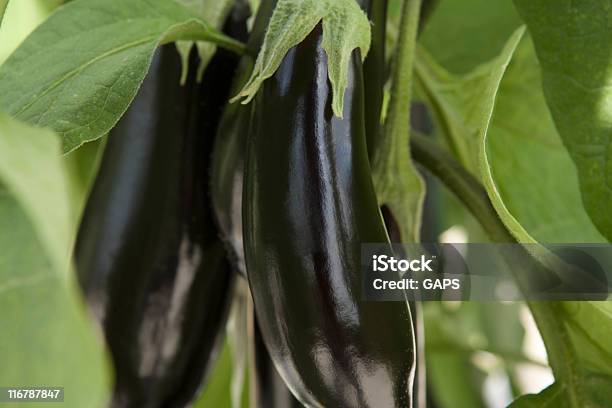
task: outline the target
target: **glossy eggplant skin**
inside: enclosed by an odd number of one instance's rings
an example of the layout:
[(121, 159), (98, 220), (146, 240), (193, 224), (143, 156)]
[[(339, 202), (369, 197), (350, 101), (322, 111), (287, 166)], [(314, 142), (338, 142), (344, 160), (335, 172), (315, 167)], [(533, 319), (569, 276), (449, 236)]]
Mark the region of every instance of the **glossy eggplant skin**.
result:
[(301, 44), (289, 51), (278, 70), (264, 85), (256, 100), (253, 131), (248, 145), (244, 200), (244, 238), (247, 270), (256, 312), (265, 343), (280, 374), (301, 402), (310, 407), (410, 407), (414, 365), (414, 344), (409, 307), (404, 302), (366, 302), (361, 300), (361, 243), (388, 241), (373, 187), (365, 140), (362, 66), (358, 52), (354, 53), (350, 65), (343, 119), (333, 116), (331, 105), (331, 91), (327, 76), (327, 60), (321, 44), (322, 39), (320, 24)]
[[(213, 152), (210, 181), (212, 202), (216, 221), (232, 262), (232, 266), (245, 278), (246, 270), (244, 258), (242, 218), (242, 200), (244, 169), (244, 161), (247, 139), (250, 129), (253, 104), (243, 105), (237, 102), (226, 104), (219, 126)], [(276, 0), (263, 0), (260, 5), (247, 45), (247, 55), (243, 56), (236, 71), (232, 87), (231, 96), (236, 95), (247, 81), (252, 71), (254, 64), (254, 58), (261, 47), (268, 23), (276, 4)]]
[(116, 371), (116, 383), (111, 406), (116, 407), (183, 407), (193, 398), (210, 366), (223, 331), (233, 286), (233, 278), (214, 224), (207, 194), (207, 170), (217, 117), (228, 91), (223, 75), (229, 75), (227, 64), (212, 59), (201, 87), (195, 83), (195, 69), (191, 69), (186, 86), (179, 86), (181, 64), (174, 45), (165, 45), (155, 55), (149, 72), (134, 102), (110, 134), (99, 172), (93, 187), (78, 234), (75, 255), (79, 281), (89, 306), (102, 326)]

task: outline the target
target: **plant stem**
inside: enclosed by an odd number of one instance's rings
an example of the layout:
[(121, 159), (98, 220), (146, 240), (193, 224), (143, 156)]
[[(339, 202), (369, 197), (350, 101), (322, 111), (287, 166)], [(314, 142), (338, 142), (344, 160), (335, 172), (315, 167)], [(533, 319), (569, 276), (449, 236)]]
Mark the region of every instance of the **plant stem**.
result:
[(418, 242), (424, 193), (424, 183), (411, 161), (410, 152), (405, 149), (409, 145), (410, 131), (410, 107), (412, 98), (413, 76), (413, 66), (421, 4), (421, 0), (404, 0), (402, 11), (397, 49), (392, 76), (392, 90), (389, 105), (389, 112), (386, 118), (383, 136), (373, 158), (373, 179), (380, 206), (387, 206), (398, 225), (402, 242)]
[[(387, 229), (391, 231), (393, 223), (399, 227), (397, 236), (392, 239), (403, 242), (418, 242), (420, 238), (421, 216), (424, 198), (425, 184), (411, 160), (409, 149), (410, 129), (410, 110), (412, 99), (414, 60), (422, 0), (403, 0), (399, 35), (391, 82), (392, 88), (388, 114), (386, 118), (383, 136), (379, 142), (369, 146), (373, 168), (373, 180), (380, 206), (388, 209), (391, 215), (387, 222)], [(408, 302), (413, 327), (416, 369), (413, 396), (415, 404), (426, 400), (424, 339), (422, 315), (417, 302)], [(368, 139), (371, 143), (375, 138), (369, 135)]]
[(385, 126), (386, 138), (408, 140), (410, 133), (410, 106), (412, 99), (413, 73), (414, 59), (421, 6), (421, 0), (405, 0), (403, 5), (398, 44), (397, 55), (393, 71), (391, 96), (389, 104), (389, 112)]

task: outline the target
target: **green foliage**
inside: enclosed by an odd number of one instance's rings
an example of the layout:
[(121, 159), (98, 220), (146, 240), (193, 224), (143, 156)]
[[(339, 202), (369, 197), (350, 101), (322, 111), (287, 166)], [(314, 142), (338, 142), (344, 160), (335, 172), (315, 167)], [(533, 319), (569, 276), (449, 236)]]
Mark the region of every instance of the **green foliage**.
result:
[(514, 8), (511, 0), (441, 0), (425, 26), (420, 39), (420, 43), (431, 52), (434, 58), (449, 71), (456, 74), (464, 74), (472, 70), (477, 66), (496, 57), (512, 33), (521, 25), (521, 21)]
[(69, 251), (74, 227), (72, 223), (70, 204), (67, 199), (67, 176), (60, 153), (60, 142), (56, 135), (18, 123), (4, 115), (0, 115), (0, 232), (0, 320), (2, 335), (0, 339), (0, 357), (2, 361), (0, 384), (7, 386), (31, 386), (52, 385), (65, 387), (65, 407), (101, 406), (108, 396), (108, 368), (100, 342), (85, 314), (68, 267)]
[[(391, 1), (389, 37), (395, 56), (384, 143), (373, 163), (373, 175), (381, 204), (390, 205), (406, 241), (418, 240), (423, 186), (409, 155), (409, 111), (414, 73), (417, 94), (431, 110), (437, 132), (452, 154), (482, 183), (497, 215), (493, 217), (517, 242), (608, 242), (612, 237), (610, 166), (611, 82), (610, 78), (612, 5), (599, 1), (514, 0), (518, 13), (510, 0), (443, 0), (416, 41), (415, 10), (399, 23), (403, 8), (420, 1)], [(109, 390), (109, 369), (101, 342), (89, 323), (73, 281), (69, 260), (78, 220), (103, 147), (100, 139), (114, 126), (130, 104), (144, 78), (157, 45), (176, 40), (185, 58), (195, 41), (202, 60), (200, 75), (219, 45), (242, 53), (243, 45), (219, 33), (233, 0), (75, 0), (64, 6), (37, 28), (0, 68), (0, 108), (13, 118), (0, 114), (0, 354), (0, 385), (29, 385), (53, 384), (66, 386), (66, 407), (104, 406)], [(484, 407), (480, 391), (485, 373), (475, 366), (471, 357), (482, 352), (497, 355), (510, 376), (516, 362), (532, 363), (522, 352), (523, 329), (518, 318), (519, 304), (463, 304), (455, 310), (435, 303), (426, 307), (427, 364), (435, 401), (442, 407)], [(556, 382), (538, 395), (522, 396), (511, 407), (605, 407), (612, 398), (612, 302), (545, 302), (529, 304), (546, 345)], [(286, 54), (321, 23), (336, 116), (341, 116), (350, 55), (358, 48), (364, 59), (370, 46), (370, 25), (355, 0), (279, 0), (250, 79), (237, 97), (249, 103), (263, 82), (274, 73)], [(196, 407), (248, 405), (242, 385), (245, 376), (246, 336), (243, 322), (237, 325)], [(0, 60), (59, 3), (15, 0), (4, 17), (7, 0), (0, 0)], [(441, 194), (443, 216), (455, 223), (464, 216)], [(9, 18), (17, 2), (33, 9), (24, 21)], [(43, 131), (20, 122), (49, 128)]]
[[(580, 186), (585, 197), (582, 175), (578, 175), (549, 115), (541, 85), (540, 68), (530, 38), (526, 36), (521, 42), (514, 38), (501, 54), (490, 62), (480, 65), (461, 77), (449, 73), (424, 54), (417, 69), (423, 94), (434, 112), (441, 129), (454, 153), (484, 184), (501, 221), (519, 242), (606, 242), (591, 222), (580, 199)], [(557, 382), (537, 397), (531, 396), (520, 399), (516, 406), (540, 406), (545, 403), (567, 407), (604, 406), (603, 401), (610, 398), (600, 387), (612, 383), (611, 345), (602, 341), (612, 328), (612, 316), (609, 312), (609, 303), (583, 302), (547, 303), (535, 302), (530, 305), (547, 347), (550, 362)], [(549, 2), (551, 17), (541, 17), (539, 30), (545, 33), (567, 30), (567, 21), (558, 21), (557, 3)], [(545, 47), (551, 59), (576, 56), (575, 52), (567, 53), (560, 44), (548, 41)], [(558, 103), (566, 110), (566, 119), (582, 109), (567, 101)], [(593, 120), (593, 113), (581, 112), (583, 122)], [(596, 48), (608, 43), (601, 38), (590, 45)], [(580, 65), (576, 59), (574, 70), (585, 74)], [(542, 62), (546, 90), (546, 63)], [(597, 164), (592, 159), (585, 161), (589, 167)], [(554, 22), (553, 29), (545, 26)], [(534, 9), (532, 3), (525, 8)], [(546, 100), (550, 103), (550, 91)], [(563, 136), (563, 128), (557, 124)], [(591, 219), (597, 222), (590, 211)]]
[(611, 28), (612, 8), (610, 3), (593, 0), (586, 0), (578, 2), (541, 0), (516, 0), (516, 4), (532, 35), (542, 70), (544, 90), (549, 107), (563, 141), (577, 167), (583, 201), (589, 215), (599, 230), (608, 240), (612, 240), (612, 213), (608, 210), (612, 204), (612, 188), (609, 182), (612, 172), (610, 165), (610, 124), (612, 120), (612, 87), (612, 81), (609, 69), (612, 58)]
[[(605, 242), (588, 217), (580, 198), (578, 179), (572, 162), (555, 128), (546, 105), (542, 91), (540, 70), (530, 37), (526, 36), (517, 49), (510, 65), (500, 85), (495, 109), (484, 141), (485, 145), (482, 158), (492, 170), (486, 173), (490, 195), (498, 204), (500, 215), (506, 220), (506, 225), (514, 231), (516, 238), (522, 241), (555, 242)], [(514, 154), (508, 155), (508, 146), (512, 146)]]
[(14, 117), (26, 122), (53, 129), (62, 137), (64, 153), (73, 150), (85, 142), (97, 139), (108, 132), (123, 114), (135, 95), (146, 74), (155, 48), (161, 43), (182, 39), (214, 41), (228, 47), (239, 48), (237, 44), (211, 28), (209, 24), (193, 16), (191, 12), (174, 1), (158, 0), (77, 0), (61, 8), (32, 33), (28, 38), (0, 68), (0, 107)]
[(460, 77), (451, 74), (436, 64), (434, 60), (422, 49), (415, 67), (420, 88), (437, 119), (449, 145), (462, 164), (476, 175), (479, 173), (479, 133), (483, 124), (483, 116), (488, 117), (491, 113), (499, 84), (514, 51), (523, 34), (524, 28), (519, 28), (513, 34), (507, 44), (498, 57), (488, 63), (478, 67), (470, 73)]
[(333, 90), (333, 111), (336, 116), (342, 117), (344, 96), (348, 81), (348, 62), (353, 51), (359, 47), (363, 60), (366, 56), (370, 47), (371, 33), (370, 26), (366, 16), (354, 0), (279, 0), (273, 14), (261, 49), (258, 56), (250, 79), (235, 99), (243, 99), (245, 104), (251, 101), (264, 80), (271, 77), (278, 68), (287, 52), (294, 46), (298, 44), (322, 21), (323, 45), (328, 58), (328, 74)]

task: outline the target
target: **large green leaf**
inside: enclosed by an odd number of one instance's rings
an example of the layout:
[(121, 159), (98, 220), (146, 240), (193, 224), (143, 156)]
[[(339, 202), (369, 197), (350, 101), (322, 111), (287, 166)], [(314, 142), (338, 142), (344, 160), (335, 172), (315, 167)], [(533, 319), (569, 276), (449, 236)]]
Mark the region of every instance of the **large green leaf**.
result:
[[(494, 113), (487, 128), (482, 128), (482, 176), (490, 197), (507, 227), (520, 242), (605, 242), (588, 217), (580, 199), (578, 179), (572, 162), (562, 144), (548, 113), (540, 83), (539, 66), (530, 40), (527, 36), (516, 52), (513, 61), (500, 85)], [(602, 406), (600, 397), (589, 384), (593, 375), (597, 374), (598, 382), (607, 380), (612, 389), (612, 346), (607, 340), (612, 333), (612, 316), (610, 303), (584, 302), (566, 302), (557, 304), (532, 304), (532, 308), (541, 309), (536, 319), (541, 326), (550, 326), (543, 333), (557, 381), (556, 385), (542, 393), (535, 401), (563, 401), (563, 406), (577, 407), (586, 406)], [(513, 146), (515, 154), (508, 154), (508, 146)]]
[(582, 199), (589, 215), (599, 230), (608, 240), (612, 240), (612, 186), (609, 181), (612, 176), (612, 142), (611, 138), (612, 124), (612, 78), (610, 67), (612, 60), (612, 5), (609, 1), (589, 0), (574, 1), (566, 0), (516, 0), (515, 4), (532, 34), (543, 75), (543, 84), (547, 102), (560, 134), (578, 170)]
[(368, 19), (355, 0), (279, 0), (273, 13), (251, 77), (243, 89), (235, 99), (245, 98), (243, 104), (250, 102), (265, 79), (271, 77), (278, 68), (289, 49), (298, 44), (321, 22), (323, 31), (323, 46), (328, 58), (328, 74), (333, 90), (333, 111), (336, 116), (342, 117), (344, 96), (348, 81), (348, 65), (351, 54), (355, 49), (360, 48), (362, 60), (366, 57), (370, 46), (371, 32)]
[[(606, 242), (588, 218), (580, 198), (578, 180), (574, 166), (556, 131), (545, 103), (540, 83), (539, 66), (536, 59), (531, 40), (527, 36), (518, 48), (499, 88), (495, 109), (487, 129), (481, 129), (481, 160), (483, 180), (498, 213), (518, 241), (525, 242), (570, 242)], [(512, 154), (507, 150), (512, 145)]]
[(56, 135), (20, 124), (0, 114), (0, 249), (0, 355), (3, 367), (0, 371), (0, 385), (17, 387), (64, 386), (66, 407), (101, 407), (108, 396), (108, 369), (102, 346), (87, 318), (72, 277), (66, 273), (70, 236), (73, 229), (70, 206), (67, 197), (67, 176), (62, 163), (60, 143)]
[[(427, 64), (423, 70), (424, 94), (456, 155), (482, 180), (500, 218), (519, 242), (600, 242), (605, 241), (589, 219), (580, 199), (578, 179), (575, 168), (556, 131), (546, 107), (540, 84), (539, 67), (529, 39), (523, 39), (506, 71), (501, 65), (503, 53), (490, 63), (475, 69), (463, 77), (455, 77), (434, 64)], [(589, 385), (594, 374), (601, 385), (609, 381), (612, 348), (607, 341), (612, 323), (607, 303), (567, 303), (534, 303), (530, 305), (545, 341), (557, 383), (539, 396), (522, 399), (520, 403), (561, 405), (574, 407), (594, 405), (602, 400)], [(471, 53), (475, 58), (467, 58), (466, 68), (478, 61), (479, 47), (459, 58), (453, 56), (454, 48), (440, 48), (444, 41), (425, 41), (433, 54), (442, 59), (444, 67), (461, 72), (463, 59)], [(578, 71), (583, 63), (591, 60), (584, 54), (578, 54), (560, 42), (556, 48), (547, 48), (549, 59), (564, 67), (563, 59), (583, 55), (570, 61)], [(498, 18), (481, 18), (474, 12), (471, 17), (456, 20), (467, 26), (475, 24), (486, 25), (489, 29), (479, 30), (478, 36), (493, 38), (496, 34), (490, 27), (499, 26), (501, 32), (505, 26)], [(534, 9), (545, 3), (550, 7), (551, 20), (562, 18), (556, 7), (567, 8), (567, 2), (524, 2), (524, 7)], [(563, 104), (565, 119), (574, 121), (578, 116), (587, 121), (591, 118), (568, 100)], [(539, 26), (545, 34), (572, 35), (560, 21), (556, 20), (550, 27)], [(436, 29), (440, 38), (453, 31), (453, 19), (437, 25), (434, 16), (430, 29)], [(583, 18), (581, 27), (591, 31), (592, 26)], [(590, 41), (589, 35), (575, 35), (579, 40)], [(466, 35), (453, 35), (461, 45)], [(589, 2), (577, 2), (578, 7), (588, 7)], [(551, 42), (541, 41), (541, 47), (551, 46)], [(600, 19), (608, 15), (600, 11)], [(496, 47), (484, 47), (491, 52)], [(496, 12), (482, 9), (482, 13)]]
[[(447, 82), (439, 82), (431, 89), (443, 89), (434, 94), (439, 100), (430, 99), (431, 105), (446, 113), (437, 117), (446, 122), (442, 128), (469, 129), (468, 133), (457, 133), (457, 137), (468, 141), (475, 140), (479, 146), (476, 153), (470, 148), (465, 150), (479, 159), (480, 175), (491, 201), (504, 224), (519, 242), (600, 242), (605, 241), (591, 223), (581, 203), (575, 169), (556, 132), (547, 113), (539, 81), (538, 65), (530, 41), (527, 37), (517, 49), (509, 67), (505, 69), (503, 61), (508, 60), (512, 53), (502, 52), (501, 56), (464, 77), (453, 80), (451, 74), (437, 72), (432, 78), (444, 78)], [(612, 321), (607, 304), (587, 303), (545, 303), (531, 302), (530, 306), (545, 342), (557, 384), (539, 397), (545, 401), (557, 392), (562, 394), (555, 396), (571, 407), (595, 405), (600, 397), (592, 393), (588, 383), (595, 374), (600, 382), (612, 374), (612, 345), (605, 342), (612, 327)], [(455, 94), (469, 91), (462, 84), (469, 83), (472, 89), (477, 90), (479, 85), (473, 80), (479, 76), (483, 79), (480, 86), (487, 92), (476, 92), (468, 102)], [(512, 38), (508, 44), (516, 43), (516, 38)], [(482, 75), (488, 69), (492, 75)]]
[(62, 136), (64, 152), (71, 151), (85, 142), (99, 138), (110, 130), (125, 111), (135, 95), (148, 69), (155, 48), (161, 43), (182, 39), (191, 40), (207, 40), (239, 50), (241, 45), (226, 37), (192, 14), (188, 9), (172, 0), (76, 0), (61, 8), (34, 31), (0, 68), (0, 108), (22, 121), (51, 128)]
[(514, 51), (524, 32), (524, 28), (519, 28), (513, 34), (499, 55), (491, 61), (476, 68), (470, 73), (460, 77), (450, 73), (436, 63), (433, 59), (425, 50), (421, 49), (415, 67), (419, 86), (427, 102), (437, 119), (443, 133), (455, 154), (464, 165), (476, 175), (479, 173), (478, 164), (480, 128), (484, 117), (490, 116), (499, 85)]
[[(422, 91), (440, 124), (441, 129), (458, 157), (477, 177), (481, 176), (498, 214), (518, 241), (525, 242), (603, 242), (603, 238), (590, 221), (580, 200), (577, 177), (571, 161), (557, 134), (545, 104), (539, 81), (539, 69), (529, 38), (524, 39), (513, 54), (518, 39), (515, 34), (502, 53), (496, 58), (462, 77), (452, 75), (439, 66), (423, 51), (416, 67)], [(508, 146), (513, 146), (512, 154), (509, 154)]]

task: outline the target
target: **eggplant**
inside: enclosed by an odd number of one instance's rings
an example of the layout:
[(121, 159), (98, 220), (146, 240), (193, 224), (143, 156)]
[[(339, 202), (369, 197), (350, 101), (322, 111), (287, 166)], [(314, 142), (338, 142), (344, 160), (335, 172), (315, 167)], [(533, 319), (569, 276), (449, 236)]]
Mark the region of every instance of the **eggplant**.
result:
[(276, 73), (264, 83), (255, 100), (252, 130), (248, 143), (243, 202), (245, 260), (256, 313), (265, 344), (280, 374), (300, 401), (308, 407), (411, 407), (415, 349), (410, 310), (406, 302), (366, 302), (362, 300), (361, 243), (389, 242), (373, 188), (366, 144), (362, 63), (358, 51), (354, 51), (350, 64), (343, 119), (333, 116), (331, 88), (327, 74), (327, 58), (322, 46), (322, 31), (319, 25), (306, 39), (288, 52)]
[(116, 371), (115, 387), (112, 399), (112, 407), (183, 407), (195, 396), (211, 366), (223, 335), (233, 288), (234, 278), (213, 220), (208, 189), (208, 172), (213, 139), (222, 107), (228, 95), (236, 59), (220, 51), (211, 62), (200, 86), (195, 79), (197, 57), (192, 53), (188, 80), (184, 86), (180, 86), (181, 62), (174, 45), (169, 44), (157, 51), (145, 80), (133, 103), (110, 133), (99, 170), (80, 226), (75, 251), (78, 279), (90, 308), (102, 327)]

